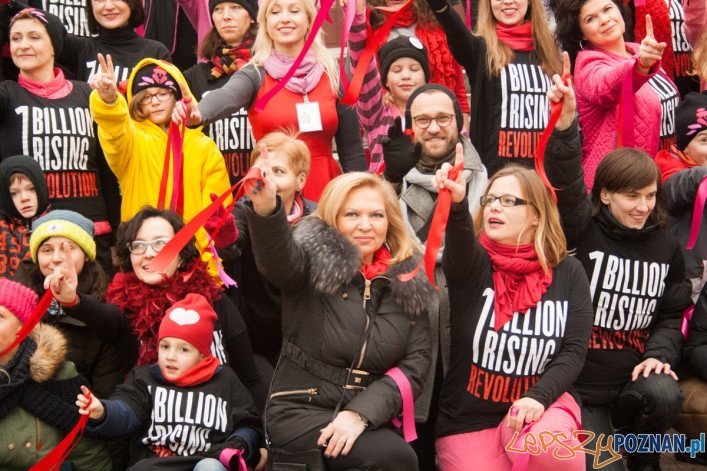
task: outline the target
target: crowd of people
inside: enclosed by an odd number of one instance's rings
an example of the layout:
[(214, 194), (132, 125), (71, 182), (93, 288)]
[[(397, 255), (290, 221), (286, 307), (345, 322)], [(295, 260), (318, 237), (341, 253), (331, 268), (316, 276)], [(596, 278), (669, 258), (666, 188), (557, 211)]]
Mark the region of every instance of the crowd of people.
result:
[[(341, 0), (348, 28), (347, 60), (340, 65), (324, 42), (322, 1), (302, 0), (0, 0), (0, 39), (5, 43), (0, 90), (0, 468), (81, 470), (436, 470), (660, 470), (660, 452), (607, 446), (610, 435), (681, 433), (688, 443), (707, 433), (707, 225), (707, 2), (703, 0), (479, 0), (465, 5), (453, 0)], [(707, 465), (707, 453), (677, 453), (677, 459)]]

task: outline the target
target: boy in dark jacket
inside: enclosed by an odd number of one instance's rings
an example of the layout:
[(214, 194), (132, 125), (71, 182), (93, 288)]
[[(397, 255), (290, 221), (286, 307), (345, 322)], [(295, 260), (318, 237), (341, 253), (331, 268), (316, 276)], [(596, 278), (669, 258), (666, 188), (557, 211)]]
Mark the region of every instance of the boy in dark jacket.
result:
[(103, 437), (123, 436), (138, 432), (132, 447), (130, 462), (142, 469), (193, 470), (197, 466), (213, 469), (237, 470), (242, 460), (255, 465), (259, 459), (259, 447), (262, 435), (260, 421), (252, 398), (230, 367), (222, 367), (210, 351), (216, 314), (203, 296), (192, 293), (173, 305), (166, 313), (160, 325), (158, 337), (158, 364), (135, 368), (109, 400), (87, 399), (87, 390), (76, 399), (80, 414), (90, 415), (89, 430)]
[(41, 167), (33, 158), (22, 155), (5, 158), (0, 164), (0, 277), (13, 277), (21, 261), (30, 257), (29, 243), (31, 223), (47, 209), (49, 203), (48, 198), (48, 190)]

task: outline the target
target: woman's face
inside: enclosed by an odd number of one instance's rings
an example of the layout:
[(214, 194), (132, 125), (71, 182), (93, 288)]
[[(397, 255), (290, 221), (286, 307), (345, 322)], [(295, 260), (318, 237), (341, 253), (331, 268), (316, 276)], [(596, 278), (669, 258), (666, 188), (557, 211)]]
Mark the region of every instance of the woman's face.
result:
[(15, 22), (10, 31), (10, 51), (13, 62), (18, 68), (18, 69), (26, 74), (33, 74), (47, 69), (52, 70), (54, 63), (54, 52), (52, 44), (46, 29), (38, 20), (32, 19), (22, 19)]
[(146, 93), (141, 100), (140, 107), (143, 114), (153, 123), (162, 127), (167, 126), (171, 120), (171, 113), (176, 102), (173, 92), (160, 87), (150, 87), (145, 89)]
[(369, 187), (361, 187), (351, 191), (342, 206), (336, 220), (337, 230), (359, 249), (363, 263), (368, 264), (372, 262), (374, 253), (382, 246), (386, 239), (389, 224), (385, 207), (384, 195), (379, 190)]
[(497, 22), (507, 26), (516, 26), (522, 24), (525, 20), (529, 4), (529, 0), (489, 0), (491, 3), (491, 8), (493, 15)]
[(97, 23), (102, 27), (106, 29), (116, 29), (127, 25), (129, 21), (131, 13), (130, 5), (124, 0), (91, 0), (92, 11)]
[(387, 74), (386, 85), (397, 102), (406, 103), (409, 97), (415, 89), (425, 84), (425, 77), (423, 69), (419, 62), (409, 57), (402, 57), (392, 63)]
[[(483, 214), (484, 230), (487, 236), (496, 243), (510, 245), (528, 244), (533, 242), (537, 225), (539, 224), (539, 219), (533, 207), (529, 204), (510, 206), (502, 206), (500, 200), (496, 199), (492, 204), (483, 207)], [(488, 190), (487, 195), (496, 197), (507, 196), (512, 196), (516, 198), (526, 199), (522, 193), (520, 183), (514, 175), (508, 175), (496, 179)]]
[[(22, 327), (21, 322), (13, 313), (3, 306), (0, 306), (0, 352), (5, 351), (16, 339), (18, 334)], [(15, 352), (13, 351), (0, 358), (0, 365), (3, 365), (9, 362), (13, 357)]]
[(275, 50), (282, 53), (293, 52), (299, 52), (304, 44), (306, 35), (309, 29), (309, 19), (305, 10), (304, 6), (300, 0), (275, 0), (270, 6), (266, 14), (266, 32), (273, 42)]
[(601, 190), (600, 197), (603, 204), (607, 205), (612, 215), (618, 222), (627, 227), (635, 229), (640, 229), (644, 227), (648, 219), (656, 204), (657, 188), (657, 184), (654, 183), (639, 190), (634, 190), (623, 192), (610, 192), (604, 189)]
[[(37, 256), (37, 263), (43, 276), (47, 276), (53, 272), (56, 267), (66, 267), (68, 263), (73, 263), (76, 274), (80, 275), (86, 262), (87, 257), (83, 249), (72, 240), (65, 237), (54, 236), (47, 239), (39, 245)], [(64, 244), (68, 244), (70, 254), (65, 254)]]
[(253, 21), (248, 12), (239, 4), (232, 2), (220, 2), (214, 9), (212, 16), (214, 26), (222, 39), (231, 46), (237, 46), (241, 44), (245, 35)]
[(623, 41), (623, 37), (625, 30), (625, 24), (620, 11), (616, 4), (611, 0), (588, 0), (581, 6), (579, 14), (579, 24), (584, 40), (588, 41), (591, 45), (599, 49), (609, 49)]
[(133, 270), (138, 279), (149, 285), (159, 285), (166, 279), (172, 278), (178, 269), (181, 259), (178, 257), (171, 261), (163, 273), (154, 272), (150, 268), (150, 264), (155, 257), (174, 236), (175, 234), (173, 227), (167, 220), (161, 217), (153, 217), (144, 220), (133, 241), (129, 243), (129, 247), (131, 254), (130, 258)]

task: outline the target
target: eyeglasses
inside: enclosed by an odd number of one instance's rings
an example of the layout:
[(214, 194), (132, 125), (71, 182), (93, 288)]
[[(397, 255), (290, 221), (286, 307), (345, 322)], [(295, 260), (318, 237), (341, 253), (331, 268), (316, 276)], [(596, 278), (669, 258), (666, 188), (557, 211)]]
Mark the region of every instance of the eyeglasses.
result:
[(412, 118), (415, 125), (422, 129), (427, 129), (434, 120), (439, 127), (446, 127), (450, 125), (455, 115), (443, 114), (433, 118), (425, 116), (417, 116)]
[(160, 238), (154, 240), (150, 242), (138, 240), (133, 241), (132, 243), (128, 243), (127, 246), (129, 250), (132, 254), (140, 255), (146, 253), (148, 247), (152, 248), (153, 252), (158, 253), (164, 248), (171, 239), (172, 238)]
[(159, 102), (164, 102), (171, 98), (173, 92), (166, 90), (162, 90), (158, 92), (153, 94), (148, 93), (140, 100), (140, 104), (146, 105), (151, 103), (155, 96)]
[(497, 199), (502, 207), (512, 207), (520, 205), (525, 205), (529, 203), (526, 200), (510, 195), (492, 196), (494, 195), (485, 195), (480, 197), (480, 204), (483, 206), (488, 206), (492, 205)]

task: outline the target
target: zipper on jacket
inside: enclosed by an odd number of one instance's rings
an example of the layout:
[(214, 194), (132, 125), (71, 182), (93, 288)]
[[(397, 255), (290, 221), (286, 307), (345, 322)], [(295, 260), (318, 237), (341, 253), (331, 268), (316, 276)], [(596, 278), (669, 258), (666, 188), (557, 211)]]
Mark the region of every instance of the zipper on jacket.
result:
[(288, 396), (295, 395), (318, 395), (318, 388), (308, 388), (306, 389), (298, 389), (282, 391), (271, 394), (270, 397), (271, 400), (275, 398)]

